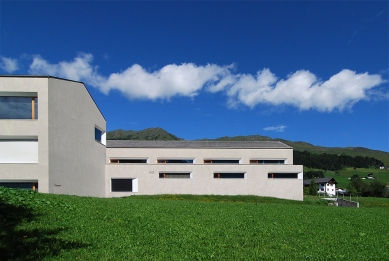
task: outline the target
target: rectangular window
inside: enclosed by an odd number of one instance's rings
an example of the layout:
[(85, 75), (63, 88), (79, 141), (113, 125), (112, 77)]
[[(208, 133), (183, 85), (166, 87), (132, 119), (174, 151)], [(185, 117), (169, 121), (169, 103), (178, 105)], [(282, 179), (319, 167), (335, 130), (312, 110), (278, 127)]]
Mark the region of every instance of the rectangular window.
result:
[(244, 179), (245, 173), (214, 173), (214, 178), (219, 178), (236, 179)]
[(180, 179), (190, 179), (190, 173), (159, 173), (159, 178), (161, 179), (165, 178)]
[(203, 161), (205, 162), (203, 163), (208, 164), (239, 164), (240, 160), (207, 160), (209, 159)]
[(114, 192), (138, 192), (138, 182), (137, 184), (138, 179), (124, 178), (114, 178), (112, 179), (111, 180), (111, 191)]
[(106, 145), (106, 133), (102, 130), (96, 127), (95, 128), (95, 140), (104, 145)]
[(7, 139), (0, 139), (0, 163), (38, 163), (38, 140), (36, 136), (30, 136), (20, 137), (19, 135), (18, 139), (11, 139), (8, 136)]
[(142, 163), (147, 163), (147, 159), (110, 159), (110, 163), (124, 163), (122, 164), (127, 163), (131, 164)]
[(297, 179), (298, 177), (298, 173), (269, 173), (268, 176), (268, 178), (273, 179), (273, 178), (276, 179)]
[(1, 186), (9, 188), (15, 188), (25, 190), (29, 190), (38, 191), (38, 182), (0, 182), (0, 186)]
[(277, 159), (278, 160), (250, 160), (250, 164), (284, 164), (285, 162), (285, 160), (281, 160)]
[(193, 159), (159, 159), (158, 158), (157, 163), (174, 164), (191, 164), (193, 163)]
[(38, 119), (38, 97), (30, 97), (8, 96), (0, 96), (0, 119)]

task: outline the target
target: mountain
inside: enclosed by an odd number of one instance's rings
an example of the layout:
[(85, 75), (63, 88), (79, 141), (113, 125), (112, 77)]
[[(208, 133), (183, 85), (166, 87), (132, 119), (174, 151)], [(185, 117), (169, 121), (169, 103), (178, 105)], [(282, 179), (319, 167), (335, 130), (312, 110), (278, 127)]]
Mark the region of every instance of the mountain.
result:
[[(330, 147), (316, 146), (306, 142), (300, 141), (295, 142), (282, 139), (258, 135), (251, 135), (247, 136), (238, 136), (230, 137), (226, 136), (215, 139), (201, 139), (204, 140), (233, 141), (280, 141), (294, 148), (294, 150), (302, 151), (306, 151), (319, 154), (323, 153), (334, 154), (343, 154), (355, 157), (355, 156), (372, 157), (382, 161), (387, 166), (389, 166), (389, 153), (387, 152), (360, 147), (348, 147), (344, 148), (336, 147)], [(149, 128), (141, 131), (123, 130), (118, 130), (107, 132), (107, 139), (110, 140), (184, 140), (160, 128)]]
[(127, 130), (128, 131), (124, 130), (121, 129), (107, 132), (107, 137), (106, 135), (107, 140), (184, 140), (160, 128), (150, 128), (143, 130), (139, 131)]

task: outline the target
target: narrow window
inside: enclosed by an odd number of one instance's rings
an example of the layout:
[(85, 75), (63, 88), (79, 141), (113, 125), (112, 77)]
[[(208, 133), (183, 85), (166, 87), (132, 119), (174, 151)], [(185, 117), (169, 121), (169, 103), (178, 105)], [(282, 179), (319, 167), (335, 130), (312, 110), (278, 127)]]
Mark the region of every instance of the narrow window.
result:
[(102, 130), (97, 127), (95, 127), (95, 140), (104, 145), (106, 145), (106, 133)]
[(175, 179), (190, 179), (190, 173), (159, 173), (159, 178), (162, 179), (166, 178)]
[(285, 160), (282, 160), (279, 159), (275, 160), (250, 160), (250, 164), (285, 164)]
[(214, 178), (227, 179), (244, 179), (245, 173), (214, 173)]
[(125, 163), (130, 164), (143, 163), (147, 163), (147, 159), (110, 159), (110, 163), (123, 163), (123, 164)]
[(157, 163), (174, 164), (191, 164), (193, 163), (193, 159), (159, 159), (158, 158)]
[(268, 176), (269, 179), (297, 179), (298, 177), (298, 173), (269, 173)]
[(240, 160), (229, 160), (231, 159), (227, 160), (207, 160), (209, 159), (203, 161), (205, 162), (203, 163), (208, 164), (239, 164)]
[(0, 186), (1, 186), (9, 188), (15, 188), (25, 190), (29, 190), (38, 191), (38, 182), (0, 182)]

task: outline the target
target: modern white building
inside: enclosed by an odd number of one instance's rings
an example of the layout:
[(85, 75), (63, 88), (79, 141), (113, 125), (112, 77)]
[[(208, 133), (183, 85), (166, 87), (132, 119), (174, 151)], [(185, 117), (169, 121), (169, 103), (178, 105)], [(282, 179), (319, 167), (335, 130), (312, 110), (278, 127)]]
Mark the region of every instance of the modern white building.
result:
[(47, 76), (0, 76), (0, 186), (27, 188), (34, 189), (44, 193), (67, 194), (84, 196), (111, 197), (152, 194), (204, 194), (227, 195), (256, 195), (299, 200), (303, 200), (303, 165), (293, 165), (293, 149), (280, 142), (259, 142), (179, 141), (112, 141), (105, 141), (106, 121), (95, 103), (83, 83)]

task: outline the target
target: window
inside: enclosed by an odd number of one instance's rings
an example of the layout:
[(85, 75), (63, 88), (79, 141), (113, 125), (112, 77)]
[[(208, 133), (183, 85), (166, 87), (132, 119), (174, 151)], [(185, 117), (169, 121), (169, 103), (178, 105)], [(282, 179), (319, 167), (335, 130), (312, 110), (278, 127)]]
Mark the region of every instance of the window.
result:
[(282, 160), (278, 159), (276, 160), (250, 160), (250, 164), (284, 164), (285, 162), (285, 160)]
[(176, 164), (187, 164), (187, 163), (191, 164), (193, 163), (193, 159), (159, 159), (158, 158), (157, 163)]
[(9, 136), (0, 137), (0, 163), (38, 163), (38, 140), (36, 136), (19, 136), (15, 137)]
[(159, 178), (162, 179), (166, 178), (179, 179), (190, 179), (191, 173), (159, 173)]
[(15, 188), (25, 190), (29, 190), (38, 191), (38, 182), (0, 182), (0, 186), (1, 186), (9, 188)]
[(209, 159), (203, 161), (205, 162), (203, 163), (208, 164), (239, 164), (240, 160), (229, 160), (231, 159), (227, 160), (207, 160)]
[(111, 191), (114, 192), (138, 192), (138, 180), (137, 178), (133, 179), (129, 178), (114, 178), (112, 179), (111, 180)]
[(38, 99), (36, 96), (30, 97), (8, 96), (0, 96), (0, 119), (38, 119)]
[(110, 163), (128, 163), (132, 164), (141, 163), (147, 163), (147, 159), (110, 159)]
[(214, 173), (214, 178), (218, 178), (223, 179), (223, 178), (232, 179), (244, 179), (245, 173)]
[(275, 179), (297, 179), (298, 177), (298, 173), (269, 173), (268, 176), (268, 178)]
[(97, 127), (95, 127), (95, 140), (104, 145), (106, 145), (106, 133), (104, 131)]

